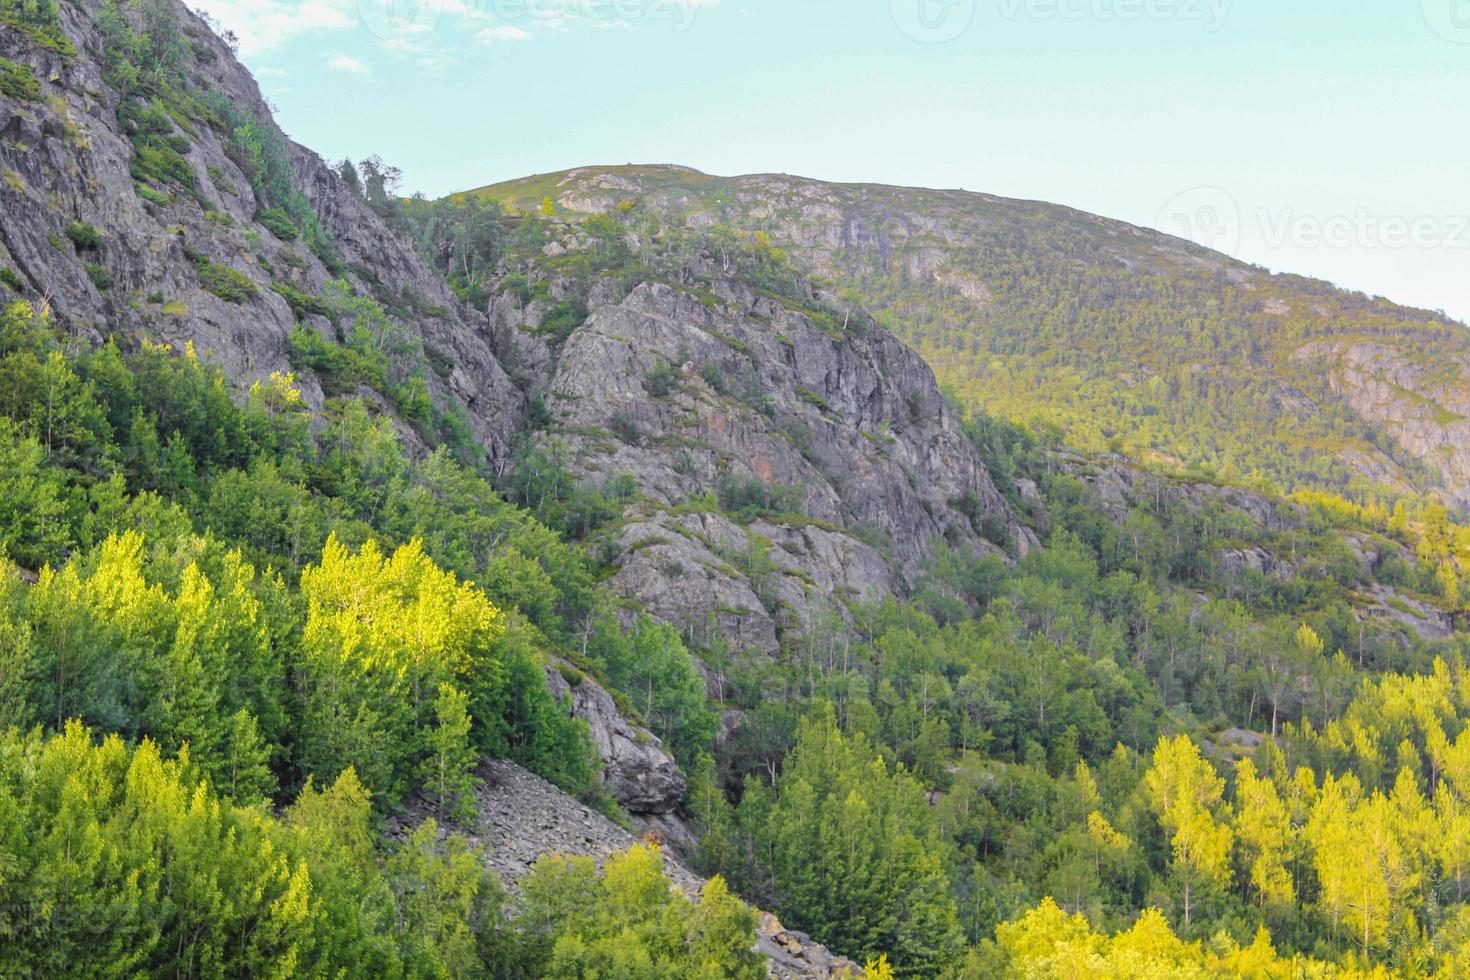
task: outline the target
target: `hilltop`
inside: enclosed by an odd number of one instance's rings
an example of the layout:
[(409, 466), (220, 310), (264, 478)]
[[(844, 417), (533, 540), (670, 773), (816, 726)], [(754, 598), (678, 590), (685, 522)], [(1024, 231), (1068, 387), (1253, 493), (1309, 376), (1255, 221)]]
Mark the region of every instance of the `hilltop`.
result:
[(1171, 236), (1055, 205), (960, 191), (828, 183), (785, 175), (714, 177), (676, 166), (585, 167), (493, 185), (467, 193), (525, 212), (549, 200), (569, 214), (604, 214), (633, 200), (695, 228), (715, 224), (766, 235), (804, 271), (824, 281), (922, 353), (944, 384), (974, 409), (1060, 432), (1065, 442), (1090, 452), (1115, 451), (1172, 469), (1195, 470), (1285, 493), (1308, 487), (1366, 497), (1433, 493), (1462, 510), (1470, 501), (1470, 333), (1458, 322), (1296, 276), (1275, 275)]

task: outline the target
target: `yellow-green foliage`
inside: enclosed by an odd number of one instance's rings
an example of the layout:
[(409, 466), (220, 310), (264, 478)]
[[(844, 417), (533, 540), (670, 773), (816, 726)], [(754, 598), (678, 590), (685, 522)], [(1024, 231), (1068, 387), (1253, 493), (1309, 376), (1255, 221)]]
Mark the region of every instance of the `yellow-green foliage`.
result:
[(328, 777), (353, 766), (370, 790), (396, 797), (427, 776), (435, 782), (440, 800), (463, 800), (468, 788), (466, 771), (471, 761), (465, 689), (492, 696), (504, 686), (505, 673), (495, 641), (504, 628), (501, 614), (478, 589), (435, 567), (416, 541), (386, 556), (371, 541), (354, 555), (335, 538), (329, 539), (320, 564), (302, 573), (301, 588), (309, 609), (302, 637), (301, 685), (305, 704), (301, 742), (303, 764), (309, 771)]
[(0, 57), (0, 95), (13, 99), (33, 100), (39, 97), (40, 89), (39, 82), (30, 67)]
[(259, 292), (258, 288), (248, 276), (228, 266), (202, 259), (196, 264), (201, 286), (207, 291), (230, 303), (241, 304), (258, 296)]

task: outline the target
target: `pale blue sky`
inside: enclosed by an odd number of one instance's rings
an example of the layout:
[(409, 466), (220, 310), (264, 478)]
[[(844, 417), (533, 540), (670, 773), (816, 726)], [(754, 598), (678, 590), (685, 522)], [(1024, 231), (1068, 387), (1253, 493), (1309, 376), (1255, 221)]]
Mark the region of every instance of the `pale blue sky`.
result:
[(1298, 272), (1470, 320), (1470, 112), (1470, 0), (195, 0), (242, 38), (242, 53), (292, 136), (330, 157), (378, 153), (405, 171), (405, 188), (435, 195), (514, 177), (595, 163), (676, 162), (719, 174), (776, 171), (827, 179), (952, 187), (1051, 201), (1196, 238), (1278, 271)]

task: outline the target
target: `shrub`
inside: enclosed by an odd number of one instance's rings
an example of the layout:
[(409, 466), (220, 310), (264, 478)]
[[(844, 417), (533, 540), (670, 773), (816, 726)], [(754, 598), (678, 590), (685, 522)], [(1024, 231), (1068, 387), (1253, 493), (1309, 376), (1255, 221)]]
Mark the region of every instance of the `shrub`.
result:
[(66, 236), (78, 250), (94, 249), (99, 245), (102, 237), (100, 232), (94, 227), (84, 222), (74, 220), (67, 227), (65, 231)]
[(112, 278), (109, 271), (104, 267), (95, 263), (84, 263), (84, 268), (96, 287), (100, 290), (106, 291), (112, 287)]
[(220, 167), (211, 164), (207, 166), (206, 172), (211, 181), (220, 192), (228, 195), (238, 197), (239, 192)]
[(29, 66), (16, 63), (0, 56), (0, 94), (13, 99), (33, 100), (39, 97), (40, 89), (39, 82)]
[(759, 517), (778, 517), (800, 513), (802, 505), (802, 494), (797, 488), (781, 485), (768, 485), (757, 479), (728, 476), (720, 481), (717, 488), (719, 503), (722, 510), (740, 522), (747, 523)]
[(260, 211), (256, 216), (256, 221), (264, 227), (280, 240), (286, 242), (295, 241), (299, 236), (299, 231), (288, 213), (281, 207), (273, 207)]
[(167, 205), (173, 202), (172, 196), (162, 192), (142, 182), (135, 182), (135, 191), (140, 198), (151, 203), (159, 205)]
[(587, 315), (586, 309), (579, 304), (570, 302), (561, 302), (554, 308), (536, 333), (549, 341), (553, 345), (563, 344), (577, 328), (585, 322)]
[(612, 434), (622, 442), (629, 445), (638, 445), (642, 439), (642, 432), (636, 420), (626, 413), (618, 413), (610, 420), (609, 427)]
[(667, 362), (659, 361), (646, 375), (644, 379), (644, 387), (650, 396), (657, 398), (664, 398), (671, 394), (677, 386), (677, 375)]
[(253, 281), (242, 273), (228, 266), (218, 264), (201, 258), (197, 266), (201, 284), (206, 291), (230, 303), (241, 304), (258, 296), (258, 290)]
[(710, 388), (722, 396), (729, 393), (729, 382), (724, 372), (719, 365), (713, 362), (707, 362), (700, 367), (700, 375)]
[(191, 190), (196, 189), (197, 177), (190, 164), (174, 149), (162, 142), (155, 142), (151, 139), (135, 146), (135, 156), (131, 165), (131, 174), (137, 182), (176, 183)]
[(800, 387), (794, 392), (800, 400), (826, 414), (834, 414), (830, 404), (819, 394), (807, 388)]
[(17, 3), (12, 0), (7, 3), (0, 3), (0, 23), (28, 37), (32, 43), (69, 59), (75, 57), (75, 48), (60, 26), (58, 13), (54, 4), (28, 3)]
[(328, 341), (315, 330), (299, 326), (291, 333), (289, 356), (292, 366), (298, 370), (309, 370), (319, 379), (324, 393), (331, 397), (353, 393), (362, 384), (381, 391), (386, 387), (386, 372), (383, 365), (368, 358), (352, 348)]
[(275, 282), (270, 288), (285, 299), (297, 319), (301, 320), (310, 315), (330, 316), (331, 311), (329, 305), (322, 299), (307, 293), (287, 283)]
[(24, 291), (25, 284), (21, 277), (12, 269), (8, 267), (0, 267), (0, 282), (7, 286), (12, 290), (18, 293)]

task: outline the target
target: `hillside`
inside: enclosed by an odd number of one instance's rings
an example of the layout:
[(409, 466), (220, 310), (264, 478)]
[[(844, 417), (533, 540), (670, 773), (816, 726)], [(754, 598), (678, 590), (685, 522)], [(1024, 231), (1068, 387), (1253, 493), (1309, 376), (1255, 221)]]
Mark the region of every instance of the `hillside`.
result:
[(1289, 275), (1274, 275), (1169, 236), (1054, 205), (963, 192), (833, 184), (781, 175), (717, 178), (679, 167), (593, 167), (513, 181), (469, 193), (520, 210), (534, 210), (548, 197), (569, 214), (598, 214), (635, 200), (678, 221), (765, 233), (808, 273), (824, 279), (923, 354), (943, 382), (978, 410), (1059, 430), (1067, 443), (1093, 452), (1111, 449), (1173, 468), (1198, 467), (1231, 481), (1256, 480), (1283, 493), (1309, 487), (1366, 496), (1437, 492), (1459, 509), (1470, 505), (1470, 330), (1445, 318)]
[[(1427, 487), (1437, 478), (1330, 391), (1381, 398), (1452, 377), (1405, 367), (1404, 344), (1457, 356), (1458, 326), (1238, 267), (1176, 241), (1053, 208), (957, 194), (827, 186), (778, 177), (723, 180), (669, 167), (552, 176), (453, 201), (401, 200), (381, 159), (329, 164), (282, 134), (230, 45), (174, 0), (0, 0), (0, 911), (0, 972), (8, 976), (849, 977), (1134, 976), (1462, 976), (1470, 959), (1469, 528), (1434, 500), (1375, 501), (1306, 490), (1289, 496), (1159, 464), (1162, 450), (1088, 436), (1080, 409), (1060, 434), (1006, 420), (1056, 412), (1064, 365), (1131, 392), (1119, 350), (1142, 362), (1238, 323), (1262, 327), (1232, 401), (1202, 383), (1173, 416), (1109, 395), (1097, 403), (1154, 423), (1147, 438), (1225, 440), (1283, 481), (1345, 487), (1349, 443), (1391, 483)], [(926, 358), (954, 383), (968, 370), (887, 330), (959, 345), (985, 370), (960, 315), (1006, 324), (1012, 406), (989, 414), (947, 398)], [(1271, 333), (1247, 289), (1318, 300), (1358, 332)], [(1244, 410), (1270, 366), (1317, 415), (1266, 442)], [(1307, 390), (1304, 374), (1348, 338), (1341, 379)], [(1309, 436), (1335, 451), (1330, 466), (1284, 449)], [(1046, 345), (1087, 332), (1090, 360)], [(1448, 394), (1423, 424), (1452, 429)]]

